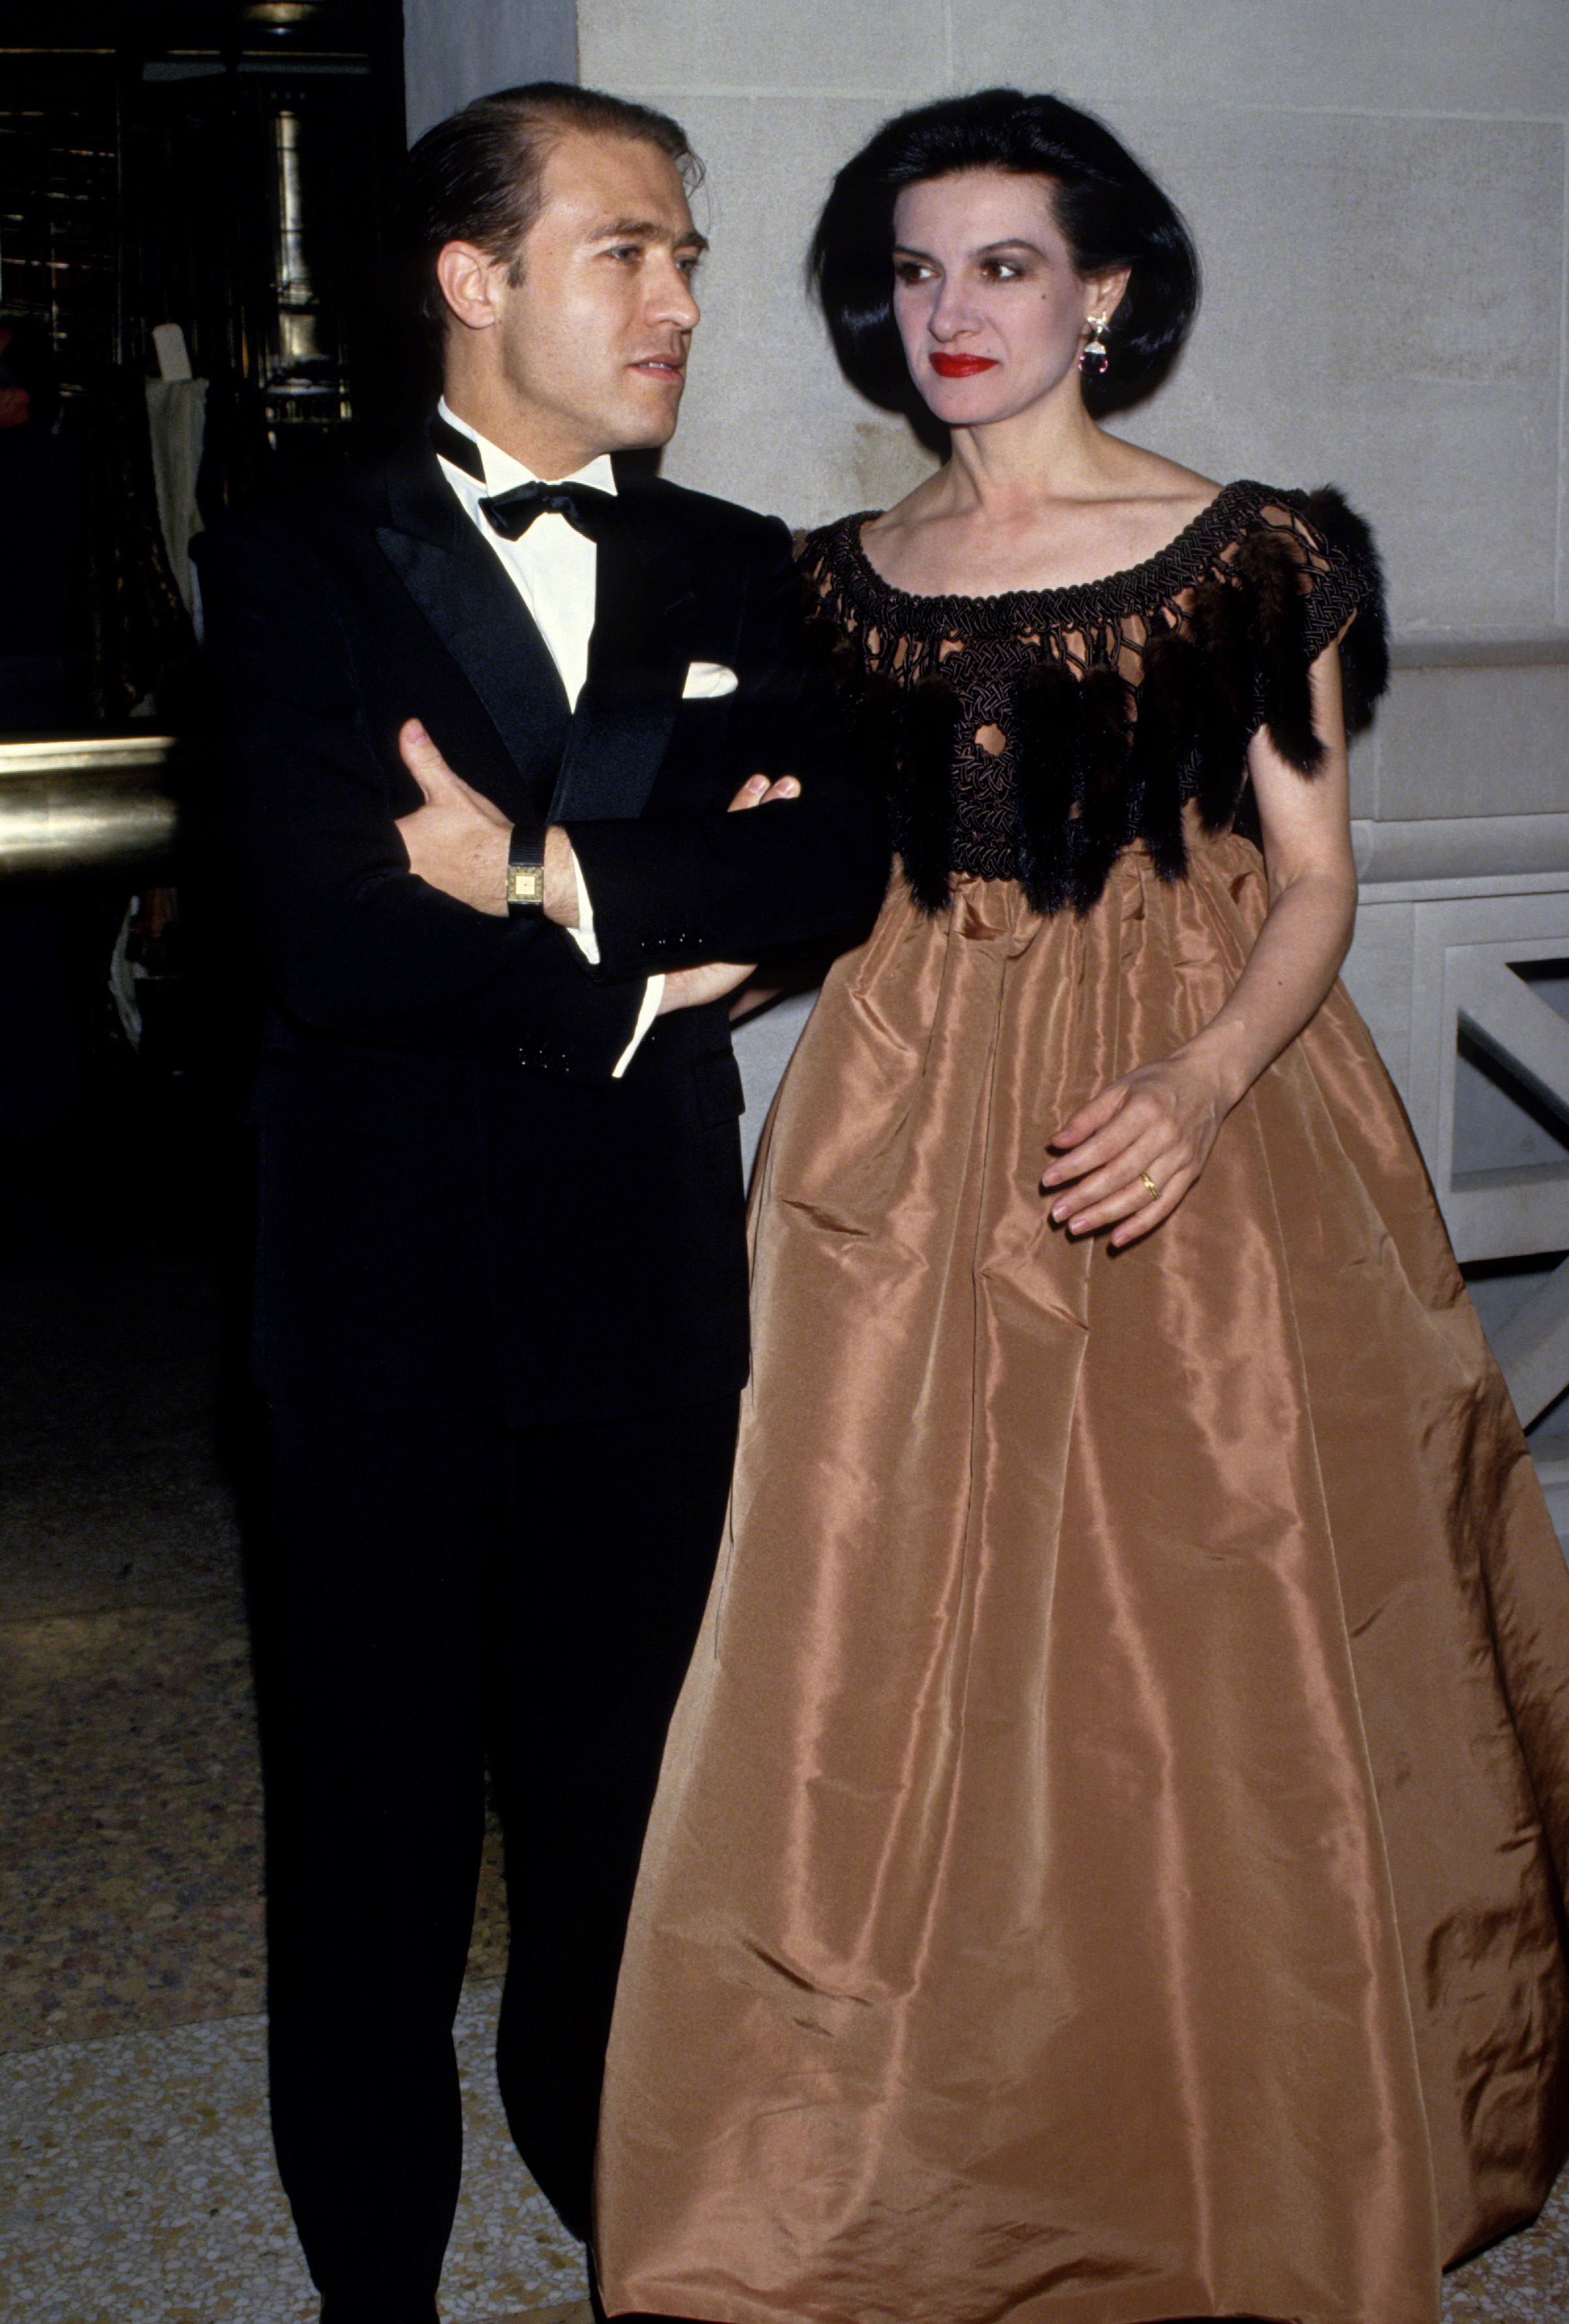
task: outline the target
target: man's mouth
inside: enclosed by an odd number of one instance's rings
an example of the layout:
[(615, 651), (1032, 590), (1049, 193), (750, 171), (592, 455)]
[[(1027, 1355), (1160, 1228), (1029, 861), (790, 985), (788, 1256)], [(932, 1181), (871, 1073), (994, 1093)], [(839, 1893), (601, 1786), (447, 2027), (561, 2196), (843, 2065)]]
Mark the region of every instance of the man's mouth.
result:
[(635, 359), (631, 367), (659, 380), (679, 383), (684, 379), (685, 361), (683, 357), (664, 354), (656, 354)]

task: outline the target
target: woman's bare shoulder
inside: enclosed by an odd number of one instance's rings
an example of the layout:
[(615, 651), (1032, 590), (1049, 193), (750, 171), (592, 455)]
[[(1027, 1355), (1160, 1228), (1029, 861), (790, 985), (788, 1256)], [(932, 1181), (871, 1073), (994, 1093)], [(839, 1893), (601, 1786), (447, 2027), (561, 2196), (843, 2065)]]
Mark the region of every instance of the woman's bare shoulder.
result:
[(1119, 494), (1131, 500), (1144, 499), (1168, 506), (1174, 514), (1186, 519), (1211, 504), (1223, 487), (1219, 482), (1152, 450), (1114, 438), (1106, 438), (1107, 445), (1115, 447), (1114, 466)]
[(943, 472), (939, 470), (933, 475), (926, 478), (900, 501), (868, 518), (861, 527), (863, 540), (870, 541), (907, 531), (918, 526), (936, 512), (940, 498), (937, 487)]

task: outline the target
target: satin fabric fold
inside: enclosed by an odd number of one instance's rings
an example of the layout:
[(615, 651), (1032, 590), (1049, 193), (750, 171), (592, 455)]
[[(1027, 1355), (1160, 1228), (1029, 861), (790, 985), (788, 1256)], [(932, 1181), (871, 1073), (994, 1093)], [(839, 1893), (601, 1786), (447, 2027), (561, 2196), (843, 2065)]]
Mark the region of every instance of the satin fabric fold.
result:
[(753, 1197), (755, 1351), (725, 1555), (670, 1738), (623, 1966), (602, 2116), (598, 2251), (606, 2307), (754, 2324), (1149, 2324), (1157, 2319), (1245, 2315), (1318, 2324), (1434, 2324), (1440, 2264), (1533, 2216), (1569, 2145), (1569, 1989), (1562, 1907), (1569, 1849), (1569, 1575), (1393, 1088), (1341, 989), (1228, 1120), (1198, 1186), (1151, 1238), (1118, 1254), (1052, 1228), (1038, 1183), (1051, 1132), (1105, 1081), (1174, 1048), (1214, 1017), (1246, 959), (1267, 903), (1257, 852), (1233, 837), (1198, 846), (1189, 880), (1168, 884), (1134, 849), (1090, 916), (1038, 918), (1011, 882), (958, 880), (951, 910), (929, 918), (897, 886), (868, 944), (834, 970), (780, 1091)]

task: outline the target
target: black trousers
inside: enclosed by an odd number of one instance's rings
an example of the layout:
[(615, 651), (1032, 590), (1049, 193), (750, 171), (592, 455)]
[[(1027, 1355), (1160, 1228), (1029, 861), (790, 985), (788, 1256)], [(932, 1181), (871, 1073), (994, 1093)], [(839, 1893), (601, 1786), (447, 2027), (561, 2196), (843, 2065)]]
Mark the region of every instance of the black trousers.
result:
[(586, 2240), (601, 2075), (621, 1946), (666, 1729), (701, 1616), (720, 1538), (734, 1444), (736, 1398), (683, 1410), (565, 1428), (511, 1431), (491, 1415), (377, 1416), (272, 1406), (272, 1554), (260, 1596), (258, 1668), (267, 1787), (270, 2052), (273, 2128), (281, 2172), (328, 2324), (429, 2324), (456, 2204), (461, 2161), (459, 2095), (452, 2034), (476, 1897), (486, 1753), (496, 1778), (505, 1837), (511, 1944), (498, 2050), (498, 2077), (511, 2129), (529, 2169), (572, 2232)]

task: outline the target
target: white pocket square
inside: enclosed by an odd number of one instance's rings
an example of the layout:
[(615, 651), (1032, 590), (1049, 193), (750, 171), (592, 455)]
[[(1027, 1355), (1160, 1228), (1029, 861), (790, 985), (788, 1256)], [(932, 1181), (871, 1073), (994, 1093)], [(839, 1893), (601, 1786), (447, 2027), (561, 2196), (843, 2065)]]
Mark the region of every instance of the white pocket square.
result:
[(735, 691), (738, 682), (735, 673), (725, 665), (695, 659), (688, 665), (682, 689), (682, 700), (715, 698)]

